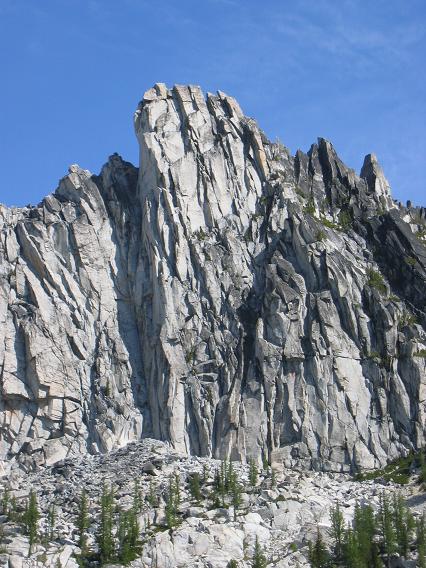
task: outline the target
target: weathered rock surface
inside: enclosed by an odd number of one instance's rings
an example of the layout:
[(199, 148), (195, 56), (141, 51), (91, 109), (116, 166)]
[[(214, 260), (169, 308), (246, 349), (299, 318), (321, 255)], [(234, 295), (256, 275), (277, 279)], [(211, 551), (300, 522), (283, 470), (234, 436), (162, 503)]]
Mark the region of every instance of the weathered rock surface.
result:
[(425, 209), (398, 206), (391, 198), (389, 186), (374, 155), (367, 156), (359, 177), (341, 162), (330, 143), (320, 138), (307, 154), (298, 151), (293, 158), (284, 146), (269, 142), (253, 120), (244, 116), (235, 100), (221, 93), (205, 97), (198, 88), (157, 85), (146, 93), (135, 115), (135, 127), (140, 146), (140, 170), (114, 154), (97, 177), (73, 165), (55, 192), (36, 207), (13, 209), (0, 206), (0, 455), (5, 473), (15, 461), (29, 468), (85, 453), (105, 452), (147, 436), (171, 442), (176, 449), (194, 455), (238, 459), (267, 457), (273, 462), (339, 471), (360, 467), (377, 467), (404, 452), (424, 445), (426, 400), (426, 285)]

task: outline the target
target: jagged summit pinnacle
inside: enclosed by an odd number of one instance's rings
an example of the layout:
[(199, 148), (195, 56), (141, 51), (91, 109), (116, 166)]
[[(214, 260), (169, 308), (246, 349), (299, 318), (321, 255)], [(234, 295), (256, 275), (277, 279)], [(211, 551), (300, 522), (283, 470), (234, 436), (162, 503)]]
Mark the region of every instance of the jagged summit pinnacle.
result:
[(146, 92), (135, 114), (135, 129), (140, 147), (139, 169), (114, 154), (97, 176), (74, 165), (55, 191), (36, 208), (0, 209), (0, 370), (2, 402), (0, 408), (0, 458), (6, 471), (14, 464), (29, 468), (79, 454), (105, 452), (146, 436), (170, 442), (177, 450), (192, 454), (244, 460), (251, 458), (299, 467), (343, 471), (383, 466), (388, 460), (425, 444), (426, 263), (424, 209), (395, 207), (381, 168), (373, 156), (367, 156), (360, 177), (342, 162), (330, 142), (320, 138), (307, 153), (297, 151), (294, 157), (282, 144), (270, 142), (253, 119), (244, 116), (236, 100), (222, 93), (203, 95), (199, 87), (157, 85)]

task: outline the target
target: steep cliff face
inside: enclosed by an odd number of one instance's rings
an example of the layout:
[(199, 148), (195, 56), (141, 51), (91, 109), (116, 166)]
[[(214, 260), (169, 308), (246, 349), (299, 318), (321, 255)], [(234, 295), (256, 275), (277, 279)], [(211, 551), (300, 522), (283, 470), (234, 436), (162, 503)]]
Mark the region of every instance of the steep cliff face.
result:
[(359, 177), (339, 160), (331, 144), (321, 138), (306, 155), (299, 150), (293, 158), (283, 145), (270, 143), (252, 120), (244, 116), (235, 100), (220, 93), (204, 97), (199, 88), (157, 85), (146, 93), (135, 114), (135, 127), (140, 146), (140, 171), (114, 155), (96, 177), (74, 165), (55, 191), (36, 208), (0, 209), (0, 286), (1, 458), (5, 463), (51, 463), (73, 453), (105, 451), (146, 435), (172, 442), (177, 449), (196, 454), (239, 459), (267, 457), (285, 464), (336, 470), (384, 465), (386, 460), (424, 444), (426, 425), (426, 210), (397, 206), (391, 198), (388, 184), (374, 155), (367, 156)]

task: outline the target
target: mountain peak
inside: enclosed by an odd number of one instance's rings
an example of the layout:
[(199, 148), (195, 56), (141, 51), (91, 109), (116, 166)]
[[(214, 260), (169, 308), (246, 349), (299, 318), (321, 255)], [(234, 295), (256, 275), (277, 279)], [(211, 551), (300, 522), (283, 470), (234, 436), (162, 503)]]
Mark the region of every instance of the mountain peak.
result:
[(56, 191), (35, 208), (1, 209), (0, 256), (0, 365), (3, 405), (0, 409), (1, 456), (6, 468), (16, 463), (27, 469), (78, 454), (104, 452), (147, 436), (170, 442), (179, 452), (219, 458), (267, 460), (289, 466), (340, 471), (383, 466), (387, 460), (423, 446), (426, 432), (422, 393), (426, 386), (426, 372), (423, 354), (426, 348), (424, 211), (394, 207), (388, 183), (374, 155), (367, 156), (359, 177), (340, 160), (332, 144), (321, 137), (307, 153), (298, 151), (294, 157), (282, 144), (270, 142), (254, 120), (244, 115), (235, 99), (221, 92), (205, 96), (199, 87), (176, 85), (170, 89), (160, 82), (146, 92), (135, 114), (135, 129), (140, 147), (139, 169), (113, 154), (98, 176), (73, 164)]

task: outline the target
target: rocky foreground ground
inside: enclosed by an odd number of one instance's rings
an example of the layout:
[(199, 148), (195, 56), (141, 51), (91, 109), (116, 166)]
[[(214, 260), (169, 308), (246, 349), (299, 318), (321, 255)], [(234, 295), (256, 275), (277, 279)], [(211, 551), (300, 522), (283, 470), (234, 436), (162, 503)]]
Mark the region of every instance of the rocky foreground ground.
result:
[[(185, 456), (173, 450), (168, 444), (153, 440), (144, 440), (103, 456), (86, 456), (78, 460), (65, 460), (54, 466), (27, 473), (18, 470), (2, 480), (3, 495), (6, 488), (10, 490), (9, 501), (16, 499), (16, 510), (22, 509), (32, 489), (36, 493), (40, 512), (39, 528), (40, 538), (29, 557), (29, 542), (20, 525), (4, 516), (0, 517), (2, 545), (0, 565), (11, 568), (32, 567), (73, 568), (78, 566), (77, 559), (79, 553), (76, 523), (79, 501), (83, 488), (88, 492), (91, 523), (88, 532), (88, 548), (96, 551), (95, 537), (98, 527), (100, 508), (99, 503), (103, 485), (114, 487), (116, 506), (126, 510), (132, 506), (136, 481), (143, 497), (138, 520), (143, 545), (140, 557), (132, 562), (130, 566), (147, 568), (198, 567), (225, 568), (230, 560), (236, 560), (240, 568), (252, 566), (253, 551), (256, 537), (272, 567), (307, 567), (308, 540), (314, 540), (318, 526), (327, 540), (330, 507), (340, 503), (346, 520), (352, 519), (356, 502), (378, 505), (380, 493), (402, 491), (415, 517), (419, 516), (425, 507), (426, 497), (414, 482), (403, 487), (381, 480), (358, 482), (347, 475), (288, 470), (260, 470), (255, 488), (249, 482), (249, 466), (237, 463), (232, 464), (243, 489), (236, 521), (232, 506), (218, 507), (211, 500), (214, 476), (222, 463), (218, 460)], [(171, 529), (166, 528), (165, 501), (171, 476), (173, 480), (179, 479), (180, 501), (177, 526)], [(188, 480), (196, 471), (200, 474), (203, 499), (197, 503), (189, 491)], [(46, 540), (48, 510), (53, 504), (55, 508), (53, 535)]]

